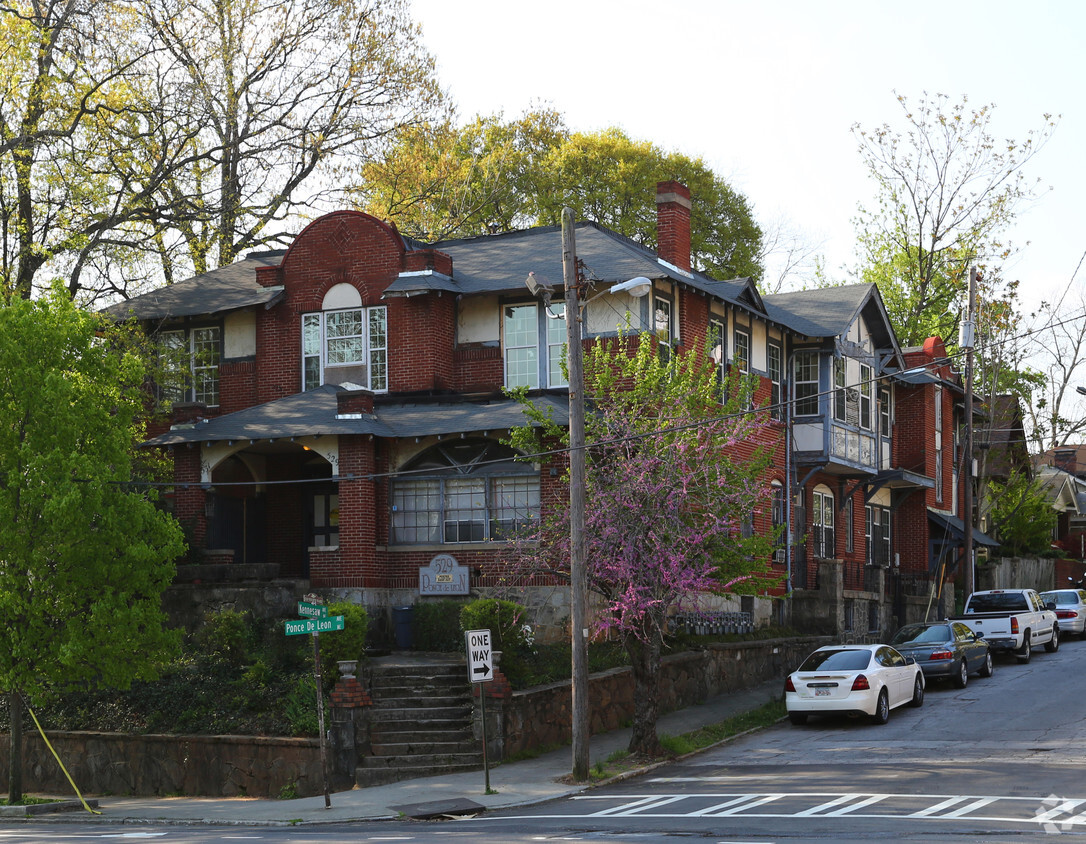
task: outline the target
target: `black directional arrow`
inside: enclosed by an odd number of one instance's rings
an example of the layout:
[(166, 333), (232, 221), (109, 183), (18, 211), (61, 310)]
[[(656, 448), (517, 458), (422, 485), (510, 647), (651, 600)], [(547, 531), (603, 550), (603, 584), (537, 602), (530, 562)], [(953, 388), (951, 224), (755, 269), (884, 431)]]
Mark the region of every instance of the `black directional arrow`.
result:
[(485, 665), (475, 666), (473, 672), (476, 674), (485, 674), (489, 672), (489, 667)]

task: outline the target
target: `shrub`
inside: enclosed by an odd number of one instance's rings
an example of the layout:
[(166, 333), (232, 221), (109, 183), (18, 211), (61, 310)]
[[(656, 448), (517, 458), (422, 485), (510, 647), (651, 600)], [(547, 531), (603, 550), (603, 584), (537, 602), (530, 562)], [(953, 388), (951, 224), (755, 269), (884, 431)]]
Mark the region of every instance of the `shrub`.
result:
[(344, 616), (344, 630), (327, 633), (320, 636), (322, 682), (326, 689), (330, 689), (339, 677), (337, 661), (356, 660), (361, 664), (365, 657), (365, 646), (368, 624), (368, 615), (362, 606), (347, 602), (335, 602), (328, 605), (328, 616)]
[(205, 614), (202, 626), (193, 635), (201, 655), (233, 667), (241, 667), (248, 664), (256, 647), (257, 639), (250, 615), (246, 612), (241, 612), (225, 609)]
[(496, 599), (479, 599), (463, 606), (460, 612), (460, 624), (463, 630), (490, 629), (493, 649), (508, 654), (527, 649), (532, 641), (532, 630), (526, 623), (527, 608), (512, 601)]
[(464, 602), (452, 599), (444, 599), (436, 601), (415, 603), (413, 616), (414, 630), (414, 642), (416, 650), (447, 652), (463, 651), (464, 647), (463, 631), (460, 623), (461, 611), (465, 606)]

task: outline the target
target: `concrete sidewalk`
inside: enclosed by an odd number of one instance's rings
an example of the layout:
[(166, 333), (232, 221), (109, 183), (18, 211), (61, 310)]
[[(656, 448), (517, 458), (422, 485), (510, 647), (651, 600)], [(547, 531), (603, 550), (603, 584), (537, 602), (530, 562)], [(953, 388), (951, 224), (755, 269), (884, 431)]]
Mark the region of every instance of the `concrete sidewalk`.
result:
[[(531, 759), (500, 764), (489, 771), (491, 794), (486, 794), (484, 770), (400, 782), (331, 794), (331, 808), (325, 808), (323, 795), (289, 800), (243, 798), (221, 799), (185, 797), (157, 798), (97, 797), (101, 815), (90, 815), (84, 812), (35, 817), (86, 821), (92, 818), (105, 822), (160, 822), (250, 825), (254, 824), (327, 823), (435, 814), (450, 806), (458, 806), (455, 812), (463, 814), (477, 803), (479, 811), (528, 805), (584, 791), (589, 785), (560, 782), (572, 769), (571, 749), (567, 747)], [(670, 713), (658, 719), (658, 734), (676, 736), (754, 709), (782, 695), (782, 681), (774, 680), (743, 691), (719, 695), (698, 706)], [(629, 728), (593, 736), (590, 740), (590, 765), (628, 747)]]

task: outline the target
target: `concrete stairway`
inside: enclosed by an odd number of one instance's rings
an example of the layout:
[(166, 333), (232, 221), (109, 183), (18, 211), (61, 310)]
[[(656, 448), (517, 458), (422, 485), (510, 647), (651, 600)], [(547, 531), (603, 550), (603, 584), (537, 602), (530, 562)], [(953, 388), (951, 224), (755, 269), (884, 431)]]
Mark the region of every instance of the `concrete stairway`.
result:
[(402, 660), (373, 666), (371, 693), (374, 705), (371, 715), (371, 755), (360, 760), (356, 772), (357, 786), (364, 787), (407, 779), (481, 768), (483, 764), (481, 741), (472, 736), (472, 692), (463, 661), (428, 662), (420, 660)]

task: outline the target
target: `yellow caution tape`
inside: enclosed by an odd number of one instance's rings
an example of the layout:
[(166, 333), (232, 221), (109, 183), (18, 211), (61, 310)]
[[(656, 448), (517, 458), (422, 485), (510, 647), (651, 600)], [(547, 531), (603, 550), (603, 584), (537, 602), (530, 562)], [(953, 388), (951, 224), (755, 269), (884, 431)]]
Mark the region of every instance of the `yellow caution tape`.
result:
[(102, 812), (94, 809), (89, 806), (77, 787), (69, 773), (64, 766), (59, 756), (49, 741), (33, 711), (24, 699), (24, 704), (27, 710), (30, 714), (44, 742), (60, 766), (83, 806), (87, 811), (93, 814), (102, 814)]

